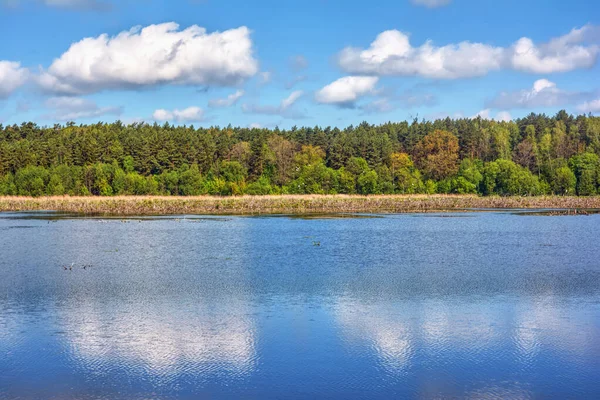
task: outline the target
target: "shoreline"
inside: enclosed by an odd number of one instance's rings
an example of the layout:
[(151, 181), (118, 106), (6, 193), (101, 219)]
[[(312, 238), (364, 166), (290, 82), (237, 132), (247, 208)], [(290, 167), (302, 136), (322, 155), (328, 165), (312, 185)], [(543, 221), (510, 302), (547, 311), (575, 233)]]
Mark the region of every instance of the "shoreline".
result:
[(345, 213), (401, 213), (424, 212), (475, 211), (520, 209), (577, 210), (600, 210), (600, 196), (588, 197), (541, 196), (527, 197), (480, 197), (472, 195), (372, 195), (368, 196), (356, 195), (270, 195), (268, 196), (246, 196), (232, 197), (198, 196), (193, 197), (161, 196), (74, 197), (66, 196), (38, 197), (24, 197), (12, 196), (0, 197), (0, 212), (49, 211), (103, 215), (181, 215), (186, 214), (209, 215), (247, 215)]

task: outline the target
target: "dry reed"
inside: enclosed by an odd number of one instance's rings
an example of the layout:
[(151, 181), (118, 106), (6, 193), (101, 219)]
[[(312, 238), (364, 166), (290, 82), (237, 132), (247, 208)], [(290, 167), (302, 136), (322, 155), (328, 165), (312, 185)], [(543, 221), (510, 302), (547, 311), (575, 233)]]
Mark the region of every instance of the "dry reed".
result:
[(251, 196), (229, 197), (202, 196), (192, 197), (160, 196), (75, 197), (64, 196), (44, 197), (0, 197), (0, 211), (19, 211), (50, 210), (75, 213), (117, 215), (214, 214), (234, 214), (241, 215), (264, 214), (350, 213), (393, 213), (501, 209), (577, 209), (581, 210), (600, 209), (600, 197), (569, 197), (549, 196), (527, 197), (480, 197), (472, 195), (382, 195), (370, 196), (348, 195), (283, 195), (279, 196)]

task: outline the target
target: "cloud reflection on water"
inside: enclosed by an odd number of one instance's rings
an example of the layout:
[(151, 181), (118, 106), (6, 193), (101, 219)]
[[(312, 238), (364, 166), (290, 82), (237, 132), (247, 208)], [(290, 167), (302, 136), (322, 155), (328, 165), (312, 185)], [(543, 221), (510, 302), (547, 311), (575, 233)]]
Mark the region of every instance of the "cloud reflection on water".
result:
[(242, 302), (229, 302), (225, 305), (194, 304), (191, 309), (174, 306), (168, 302), (150, 304), (128, 303), (95, 304), (91, 303), (68, 308), (59, 316), (61, 325), (65, 331), (71, 357), (83, 367), (99, 374), (117, 366), (136, 372), (144, 372), (156, 377), (166, 377), (181, 374), (208, 374), (215, 373), (235, 377), (247, 375), (254, 369), (257, 358), (255, 346), (255, 328)]
[(334, 317), (340, 326), (341, 334), (351, 348), (370, 347), (376, 355), (382, 368), (395, 376), (409, 373), (410, 369), (431, 367), (437, 368), (454, 359), (473, 365), (491, 363), (501, 364), (508, 361), (515, 368), (526, 370), (549, 354), (557, 357), (555, 362), (565, 362), (567, 367), (577, 367), (600, 353), (600, 338), (595, 335), (596, 327), (590, 323), (600, 309), (597, 304), (584, 307), (577, 301), (565, 301), (559, 297), (545, 296), (540, 298), (531, 297), (529, 302), (493, 299), (475, 301), (469, 298), (439, 299), (426, 299), (400, 302), (359, 300), (350, 298), (341, 298), (334, 307)]

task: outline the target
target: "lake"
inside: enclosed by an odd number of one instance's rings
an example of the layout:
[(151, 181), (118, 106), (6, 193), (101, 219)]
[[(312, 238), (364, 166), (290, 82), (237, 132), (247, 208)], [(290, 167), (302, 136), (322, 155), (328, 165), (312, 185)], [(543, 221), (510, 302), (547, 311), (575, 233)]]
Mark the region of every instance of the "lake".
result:
[(383, 215), (348, 217), (166, 217), (117, 219), (89, 218), (49, 213), (0, 213), (0, 399), (53, 399), (342, 398), (487, 398), (600, 398), (600, 215), (555, 217), (504, 212)]

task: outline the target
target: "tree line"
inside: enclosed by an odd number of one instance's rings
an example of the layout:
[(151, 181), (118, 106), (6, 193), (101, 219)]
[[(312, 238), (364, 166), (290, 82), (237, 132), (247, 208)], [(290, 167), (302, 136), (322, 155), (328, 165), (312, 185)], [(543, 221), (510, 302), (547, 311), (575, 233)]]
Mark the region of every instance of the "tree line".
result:
[(600, 118), (589, 115), (574, 116), (560, 110), (555, 116), (533, 114), (507, 123), (476, 118), (391, 122), (377, 126), (366, 123), (341, 129), (329, 127), (294, 127), (290, 129), (268, 129), (229, 127), (202, 128), (140, 123), (125, 125), (120, 122), (85, 125), (68, 124), (41, 127), (32, 122), (0, 127), (0, 195), (42, 196), (47, 195), (136, 195), (159, 194), (167, 195), (316, 194), (380, 194), (449, 193), (491, 195), (594, 195), (599, 193), (600, 177)]

